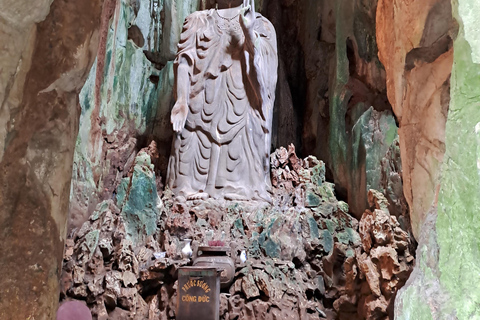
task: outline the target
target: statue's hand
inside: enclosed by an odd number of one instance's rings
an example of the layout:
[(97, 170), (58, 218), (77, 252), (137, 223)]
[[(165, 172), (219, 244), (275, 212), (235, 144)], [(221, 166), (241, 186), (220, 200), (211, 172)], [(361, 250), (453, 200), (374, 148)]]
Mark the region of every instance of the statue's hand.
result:
[(188, 107), (186, 103), (184, 101), (178, 100), (175, 104), (171, 112), (171, 122), (173, 126), (173, 130), (178, 133), (180, 133), (184, 127), (187, 117), (188, 111)]
[(242, 8), (240, 12), (240, 23), (244, 31), (246, 37), (253, 42), (254, 42), (255, 38), (254, 29), (254, 25), (256, 17), (255, 12), (255, 5), (254, 0), (244, 0)]

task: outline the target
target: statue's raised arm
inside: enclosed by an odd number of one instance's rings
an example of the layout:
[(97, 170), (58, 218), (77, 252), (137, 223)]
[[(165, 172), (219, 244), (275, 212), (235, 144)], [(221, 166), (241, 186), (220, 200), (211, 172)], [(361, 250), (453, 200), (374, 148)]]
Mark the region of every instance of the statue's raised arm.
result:
[(196, 12), (186, 18), (174, 66), (176, 103), (172, 111), (171, 120), (175, 134), (168, 170), (168, 185), (177, 197), (184, 199), (224, 198), (233, 200), (270, 199), (269, 154), (270, 150), (271, 128), (278, 64), (275, 32), (271, 23), (255, 11), (253, 0), (217, 0), (217, 9)]
[[(262, 115), (265, 119), (266, 130), (271, 133), (271, 128), (273, 115), (273, 108), (277, 78), (278, 63), (276, 33), (272, 24), (265, 18), (259, 14), (255, 13), (255, 0), (243, 0), (243, 5), (240, 23), (244, 31), (246, 39), (247, 52), (246, 57), (250, 51), (253, 55), (253, 61), (246, 65), (253, 65), (254, 70), (253, 77), (248, 78), (257, 80), (253, 86), (261, 102), (262, 110)], [(270, 134), (265, 137), (266, 148), (269, 149), (271, 141), (271, 134)], [(267, 156), (266, 165), (269, 166), (269, 160)]]

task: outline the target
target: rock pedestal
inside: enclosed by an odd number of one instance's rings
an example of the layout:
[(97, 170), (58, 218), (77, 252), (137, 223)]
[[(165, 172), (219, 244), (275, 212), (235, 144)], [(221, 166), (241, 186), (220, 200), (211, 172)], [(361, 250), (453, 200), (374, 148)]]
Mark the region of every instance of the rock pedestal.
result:
[[(162, 198), (156, 231), (152, 235), (136, 238), (145, 240), (132, 242), (124, 215), (112, 200), (102, 202), (91, 217), (70, 239), (64, 260), (62, 298), (85, 300), (98, 320), (120, 314), (128, 315), (134, 319), (171, 319), (178, 315), (176, 307), (178, 299), (190, 299), (191, 307), (200, 308), (199, 293), (179, 296), (184, 284), (177, 276), (184, 266), (193, 262), (182, 255), (183, 239), (192, 239), (193, 253), (206, 250), (203, 246), (207, 241), (213, 244), (224, 243), (229, 249), (221, 248), (230, 257), (223, 257), (235, 263), (231, 270), (232, 282), (225, 282), (219, 297), (219, 319), (322, 319), (323, 315), (330, 319), (383, 319), (392, 315), (394, 297), (407, 278), (414, 262), (412, 240), (408, 233), (402, 229), (395, 216), (389, 213), (387, 201), (381, 193), (373, 190), (369, 193), (370, 207), (359, 222), (348, 213), (348, 205), (335, 198), (333, 185), (325, 180), (325, 165), (312, 156), (302, 159), (297, 157), (292, 144), (288, 149), (279, 148), (270, 156), (273, 188), (273, 203), (249, 201), (201, 200), (178, 202), (167, 188)], [(150, 181), (155, 181), (155, 177), (150, 175)]]

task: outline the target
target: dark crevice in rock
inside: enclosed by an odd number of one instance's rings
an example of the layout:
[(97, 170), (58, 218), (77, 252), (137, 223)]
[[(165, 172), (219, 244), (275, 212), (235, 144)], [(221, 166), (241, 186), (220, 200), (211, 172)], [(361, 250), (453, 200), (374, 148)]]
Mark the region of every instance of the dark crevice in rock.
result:
[(128, 28), (127, 39), (132, 40), (139, 48), (143, 48), (143, 47), (145, 43), (144, 36), (141, 31), (139, 27), (135, 25), (133, 25)]
[(143, 53), (144, 53), (146, 58), (154, 65), (156, 69), (160, 71), (161, 70), (165, 67), (165, 63), (163, 58), (160, 52), (154, 52), (146, 50), (144, 50)]
[(150, 81), (156, 85), (158, 85), (160, 79), (158, 75), (151, 75), (149, 78)]
[(408, 52), (405, 59), (405, 70), (409, 71), (416, 67), (419, 63), (431, 63), (435, 61), (440, 56), (445, 53), (449, 51), (453, 45), (453, 41), (449, 35), (444, 35), (437, 40), (428, 47), (423, 47), (415, 48)]
[(347, 38), (346, 43), (346, 53), (349, 64), (349, 75), (352, 76), (355, 74), (356, 70), (355, 51), (354, 49), (352, 40), (349, 38)]

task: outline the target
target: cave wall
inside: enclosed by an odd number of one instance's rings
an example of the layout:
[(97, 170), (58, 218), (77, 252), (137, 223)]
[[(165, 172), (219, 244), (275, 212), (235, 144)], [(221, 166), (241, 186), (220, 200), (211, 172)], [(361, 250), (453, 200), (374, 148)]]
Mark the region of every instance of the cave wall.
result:
[[(479, 299), (475, 213), (479, 210), (479, 145), (478, 82), (480, 51), (474, 13), (480, 9), (474, 0), (457, 0), (452, 7), (447, 0), (410, 1), (363, 0), (353, 1), (265, 0), (257, 3), (258, 9), (273, 22), (279, 35), (280, 68), (276, 107), (276, 122), (273, 142), (275, 147), (293, 142), (306, 154), (314, 154), (326, 161), (328, 177), (336, 183), (337, 193), (349, 202), (352, 213), (359, 217), (366, 205), (366, 190), (371, 187), (381, 189), (395, 208), (391, 212), (400, 217), (407, 217), (405, 200), (410, 207), (413, 232), (420, 244), (416, 269), (396, 303), (398, 318), (475, 318)], [(0, 195), (2, 232), (0, 236), (0, 271), (10, 276), (0, 279), (0, 286), (9, 288), (0, 295), (0, 317), (15, 312), (20, 317), (51, 318), (56, 307), (58, 286), (57, 280), (63, 247), (68, 199), (71, 190), (71, 228), (78, 227), (93, 211), (97, 203), (110, 197), (118, 184), (128, 175), (137, 151), (152, 139), (159, 145), (158, 168), (165, 167), (171, 138), (168, 115), (172, 102), (172, 62), (184, 17), (195, 9), (209, 7), (208, 1), (123, 1), (107, 0), (102, 10), (102, 1), (89, 1), (78, 4), (60, 0), (27, 3), (23, 1), (6, 1), (0, 16), (0, 40), (6, 44), (1, 60), (0, 89)], [(70, 187), (73, 157), (73, 182)]]
[(379, 60), (375, 34), (377, 1), (332, 1), (328, 0), (316, 1), (303, 0), (277, 1), (265, 0), (262, 11), (272, 22), (278, 33), (280, 67), (277, 93), (275, 126), (283, 130), (274, 131), (273, 148), (294, 143), (303, 155), (313, 154), (326, 162), (328, 179), (335, 182), (337, 195), (348, 203), (352, 214), (360, 218), (367, 205), (367, 192), (370, 188), (381, 190), (392, 204), (390, 211), (408, 224), (408, 210), (402, 189), (401, 163), (398, 159), (397, 123), (387, 96), (385, 69)]
[[(408, 210), (402, 189), (402, 170), (398, 155), (397, 124), (386, 94), (385, 71), (378, 58), (375, 34), (375, 14), (378, 1), (311, 1), (307, 0), (256, 2), (257, 10), (272, 21), (277, 31), (279, 47), (279, 75), (274, 114), (271, 150), (294, 143), (303, 155), (313, 154), (326, 162), (328, 179), (336, 183), (337, 195), (348, 203), (353, 214), (359, 219), (368, 206), (367, 191), (372, 188), (382, 191), (391, 203), (390, 211), (401, 220), (403, 225), (409, 225)], [(118, 1), (111, 20), (105, 52), (98, 59), (103, 73), (93, 67), (81, 95), (82, 116), (75, 157), (70, 228), (79, 227), (93, 211), (97, 203), (110, 197), (121, 179), (127, 175), (136, 152), (151, 140), (156, 140), (159, 153), (158, 176), (165, 177), (172, 133), (169, 117), (169, 112), (172, 105), (173, 63), (176, 47), (184, 17), (194, 10), (213, 7), (212, 1), (160, 1)], [(99, 114), (93, 113), (91, 105), (99, 105)]]
[(0, 224), (0, 275), (0, 319), (53, 319), (58, 305), (59, 279), (65, 239), (74, 146), (78, 128), (79, 106), (78, 95), (96, 55), (102, 5), (102, 1), (92, 0), (77, 2), (58, 0), (48, 1), (2, 1), (0, 16), (0, 41), (2, 45), (2, 57), (0, 61)]
[(110, 199), (123, 179), (128, 175), (138, 151), (152, 140), (158, 142), (159, 158), (156, 164), (158, 189), (163, 190), (161, 177), (166, 175), (165, 169), (168, 159), (173, 132), (170, 122), (170, 110), (173, 105), (173, 64), (184, 19), (190, 13), (198, 10), (201, 3), (197, 0), (188, 1), (172, 0), (151, 0), (129, 1), (124, 0), (114, 3), (104, 49), (97, 57), (97, 62), (91, 69), (87, 80), (80, 94), (81, 115), (79, 133), (76, 143), (73, 173), (69, 229), (81, 226), (92, 213), (99, 202)]
[[(429, 211), (420, 229), (420, 238), (417, 256), (417, 265), (409, 280), (397, 299), (395, 308), (398, 319), (478, 319), (480, 314), (479, 302), (480, 300), (478, 238), (479, 226), (477, 217), (480, 207), (480, 182), (479, 159), (480, 106), (478, 97), (480, 66), (480, 36), (478, 32), (478, 12), (480, 8), (479, 2), (468, 0), (452, 1), (454, 17), (459, 26), (458, 34), (453, 45), (453, 64), (450, 93), (451, 97), (445, 129), (445, 150), (444, 159), (441, 169), (441, 184), (438, 196), (438, 206)], [(432, 74), (441, 75), (441, 71)]]
[(404, 184), (404, 193), (410, 209), (411, 222), (414, 235), (419, 238), (420, 228), (427, 213), (435, 203), (438, 192), (440, 168), (445, 150), (445, 126), (449, 102), (450, 76), (453, 59), (452, 36), (456, 28), (452, 17), (450, 0), (432, 0), (424, 2), (416, 1), (383, 1), (379, 1), (377, 13), (377, 38), (380, 59), (384, 65), (387, 75), (387, 92), (399, 124), (399, 134)]

